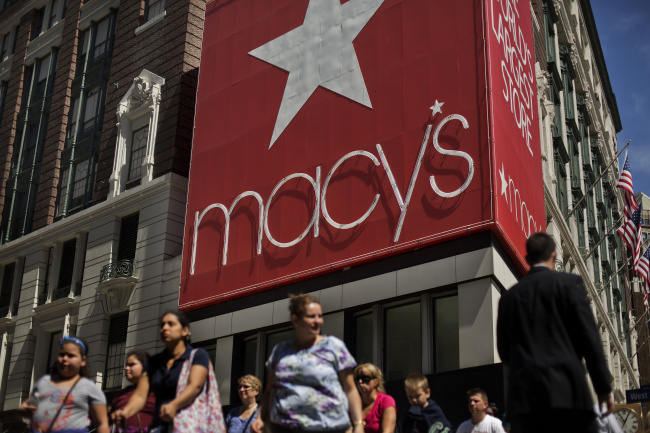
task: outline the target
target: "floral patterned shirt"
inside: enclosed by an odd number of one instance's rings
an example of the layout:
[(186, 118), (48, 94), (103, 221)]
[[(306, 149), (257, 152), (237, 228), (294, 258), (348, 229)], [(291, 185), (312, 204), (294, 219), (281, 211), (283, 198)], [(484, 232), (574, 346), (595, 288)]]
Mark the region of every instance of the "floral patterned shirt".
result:
[(324, 336), (321, 341), (307, 349), (296, 351), (288, 340), (275, 346), (267, 362), (267, 366), (275, 375), (275, 395), (270, 417), (271, 422), (292, 429), (311, 431), (344, 430), (350, 426), (347, 397), (339, 381), (338, 372), (356, 367), (356, 362), (342, 341), (334, 336)]

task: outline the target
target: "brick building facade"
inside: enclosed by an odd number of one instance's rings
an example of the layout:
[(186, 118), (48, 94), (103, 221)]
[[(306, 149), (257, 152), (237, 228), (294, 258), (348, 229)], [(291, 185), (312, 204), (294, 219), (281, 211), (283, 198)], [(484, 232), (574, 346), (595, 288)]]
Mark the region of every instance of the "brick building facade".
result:
[(0, 42), (3, 48), (0, 63), (0, 215), (0, 278), (2, 282), (0, 300), (0, 420), (5, 431), (14, 425), (13, 409), (28, 395), (34, 379), (45, 373), (53, 360), (57, 340), (63, 334), (74, 333), (88, 339), (92, 377), (107, 392), (121, 388), (124, 350), (135, 345), (154, 351), (157, 343), (157, 319), (162, 310), (177, 306), (181, 243), (205, 0), (40, 0), (18, 1), (4, 0), (0, 6)]

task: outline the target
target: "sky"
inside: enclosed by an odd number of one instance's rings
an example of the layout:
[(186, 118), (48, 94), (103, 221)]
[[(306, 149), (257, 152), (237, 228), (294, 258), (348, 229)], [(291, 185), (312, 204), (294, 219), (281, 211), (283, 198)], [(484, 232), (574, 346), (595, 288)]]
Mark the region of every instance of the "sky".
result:
[[(619, 150), (631, 139), (632, 141), (628, 148), (630, 167), (633, 178), (635, 192), (643, 192), (650, 197), (650, 0), (590, 0), (612, 88), (616, 98), (623, 129), (617, 135)], [(622, 168), (625, 156), (625, 151), (618, 160)]]

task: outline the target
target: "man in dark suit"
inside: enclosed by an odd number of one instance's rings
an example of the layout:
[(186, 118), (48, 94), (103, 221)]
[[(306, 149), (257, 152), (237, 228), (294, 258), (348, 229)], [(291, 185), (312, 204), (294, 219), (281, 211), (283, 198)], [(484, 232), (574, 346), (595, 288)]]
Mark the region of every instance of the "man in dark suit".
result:
[(614, 401), (611, 395), (611, 377), (604, 355), (602, 344), (581, 277), (577, 275), (553, 271), (557, 254), (554, 240), (546, 233), (533, 233), (526, 242), (527, 255), (526, 259), (532, 269), (521, 281), (502, 295), (499, 305), (497, 325), (497, 348), (503, 363), (509, 367), (508, 382), (507, 413), (512, 423), (512, 433), (561, 432), (575, 433), (597, 431), (592, 397), (582, 363), (584, 359), (598, 399), (599, 406), (606, 405), (605, 415), (613, 411)]

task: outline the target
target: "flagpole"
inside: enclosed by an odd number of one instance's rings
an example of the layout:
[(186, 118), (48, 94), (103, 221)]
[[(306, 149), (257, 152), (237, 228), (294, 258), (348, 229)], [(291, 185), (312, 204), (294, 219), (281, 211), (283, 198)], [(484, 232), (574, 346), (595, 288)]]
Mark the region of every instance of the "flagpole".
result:
[(572, 209), (565, 218), (566, 222), (578, 208), (580, 204), (588, 195), (607, 172), (610, 167), (616, 162), (618, 161), (618, 158), (623, 151), (628, 147), (632, 140), (630, 139), (622, 149), (617, 153), (616, 157), (612, 159), (611, 163), (603, 170), (600, 175), (590, 187), (580, 200), (574, 205)]

